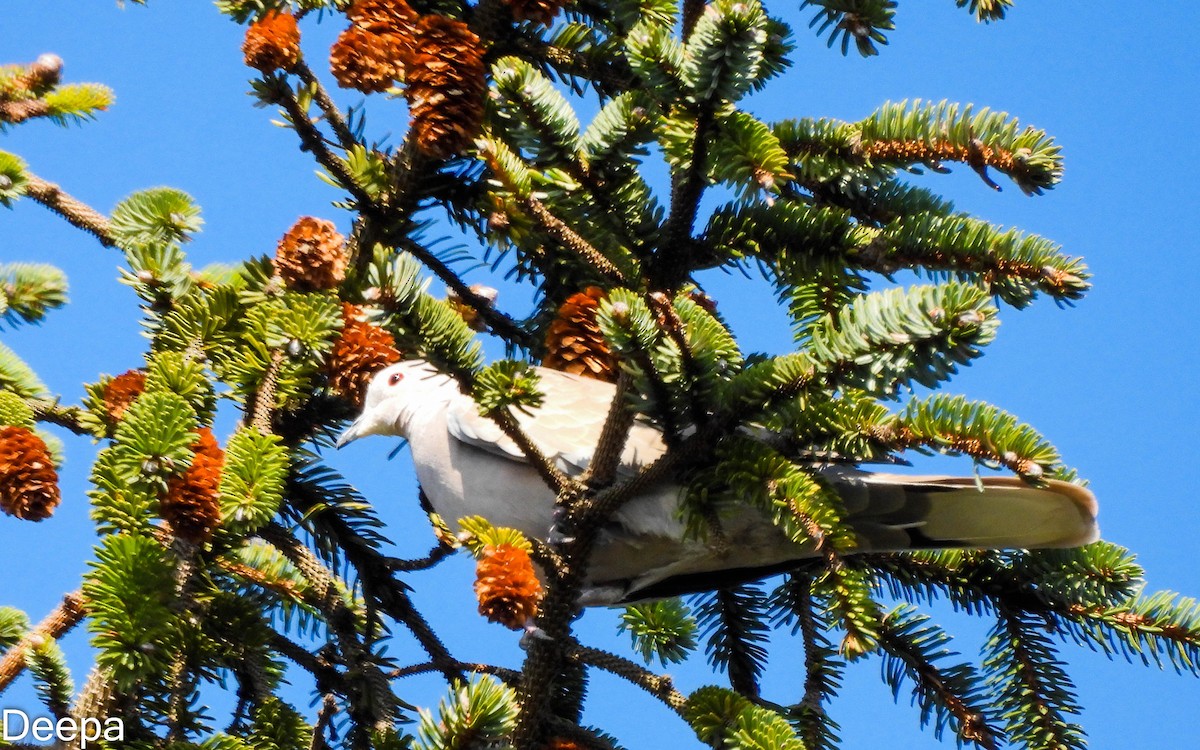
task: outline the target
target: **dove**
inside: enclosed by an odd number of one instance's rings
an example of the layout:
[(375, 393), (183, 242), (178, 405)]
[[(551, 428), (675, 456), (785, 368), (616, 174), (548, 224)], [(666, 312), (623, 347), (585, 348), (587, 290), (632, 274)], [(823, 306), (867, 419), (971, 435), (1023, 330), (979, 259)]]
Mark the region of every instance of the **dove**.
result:
[[(555, 524), (555, 496), (517, 445), (458, 388), (454, 380), (420, 359), (387, 366), (371, 378), (361, 415), (338, 437), (337, 447), (371, 434), (406, 437), (418, 480), (431, 506), (453, 529), (460, 518), (480, 515), (493, 525), (517, 529), (531, 538), (548, 539)], [(1005, 549), (1064, 548), (1082, 545), (1098, 539), (1096, 498), (1086, 489), (1063, 481), (1047, 480), (1035, 487), (1015, 477), (907, 476), (829, 465), (819, 469), (826, 483), (837, 491), (845, 509), (844, 521), (857, 533), (856, 553), (939, 548)], [(666, 480), (643, 490), (618, 509), (597, 536), (580, 601), (581, 605), (613, 605), (701, 591), (786, 570), (819, 555), (814, 544), (791, 541), (766, 515), (749, 506), (722, 522), (720, 540), (687, 536), (678, 508), (683, 486)], [(539, 388), (544, 397), (540, 407), (511, 410), (515, 420), (539, 451), (567, 475), (577, 476), (587, 468), (617, 389), (609, 383), (539, 367)], [(631, 477), (667, 452), (661, 432), (648, 423), (635, 420), (619, 458), (617, 481)]]

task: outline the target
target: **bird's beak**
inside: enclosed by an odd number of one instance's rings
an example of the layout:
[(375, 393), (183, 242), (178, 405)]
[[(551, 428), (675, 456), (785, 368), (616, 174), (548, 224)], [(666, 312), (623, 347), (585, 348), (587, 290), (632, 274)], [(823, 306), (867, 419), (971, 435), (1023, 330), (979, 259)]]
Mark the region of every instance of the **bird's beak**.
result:
[(351, 442), (366, 435), (365, 422), (364, 417), (360, 416), (344, 431), (338, 437), (335, 444), (336, 448), (340, 449)]

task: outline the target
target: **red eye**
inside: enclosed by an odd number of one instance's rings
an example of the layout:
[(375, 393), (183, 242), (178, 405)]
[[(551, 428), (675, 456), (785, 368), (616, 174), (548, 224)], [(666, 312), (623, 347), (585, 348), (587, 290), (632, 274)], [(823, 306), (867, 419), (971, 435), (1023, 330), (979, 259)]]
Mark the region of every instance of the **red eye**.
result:
[(397, 372), (390, 375), (387, 383), (391, 386), (398, 384), (404, 377), (402, 373)]

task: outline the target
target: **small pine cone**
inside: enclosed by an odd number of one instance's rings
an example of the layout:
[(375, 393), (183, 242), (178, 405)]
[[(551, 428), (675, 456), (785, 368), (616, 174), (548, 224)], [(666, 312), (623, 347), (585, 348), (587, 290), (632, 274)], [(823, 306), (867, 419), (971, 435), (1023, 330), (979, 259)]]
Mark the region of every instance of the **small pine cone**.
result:
[(248, 27), (242, 48), (246, 65), (266, 73), (278, 70), (292, 71), (300, 60), (300, 33), (294, 16), (289, 13), (282, 13), (272, 10)]
[(543, 360), (543, 366), (614, 383), (617, 376), (616, 362), (597, 322), (597, 307), (606, 294), (599, 287), (589, 287), (583, 291), (570, 296), (560, 307), (554, 320), (550, 325), (546, 339), (546, 354)]
[(541, 584), (537, 578), (528, 552), (519, 547), (504, 544), (497, 546), (487, 545), (477, 563), (476, 578), (474, 588), (479, 604), (479, 612), (492, 622), (498, 622), (514, 630), (524, 627), (527, 621), (536, 615), (543, 594)]
[(49, 517), (61, 500), (57, 473), (54, 468), (53, 461), (43, 440), (26, 427), (9, 426), (0, 428), (0, 508), (7, 514), (24, 520), (39, 521)]
[(194, 543), (203, 543), (210, 538), (220, 522), (219, 486), (224, 458), (224, 453), (209, 428), (201, 428), (198, 432), (197, 440), (191, 447), (194, 453), (193, 461), (186, 471), (169, 479), (166, 493), (160, 500), (160, 516), (168, 523), (176, 536)]
[(424, 154), (437, 158), (447, 158), (462, 151), (472, 143), (481, 129), (486, 89), (482, 42), (463, 22), (442, 16), (432, 15), (420, 18), (413, 51), (407, 65), (406, 94), (409, 104), (412, 128), (418, 146)]
[(112, 422), (118, 422), (128, 408), (143, 392), (145, 388), (145, 373), (139, 370), (130, 370), (113, 378), (106, 386), (103, 393), (103, 401), (107, 415)]
[(361, 312), (355, 305), (343, 304), (344, 325), (340, 335), (333, 345), (328, 364), (329, 380), (331, 389), (357, 406), (362, 406), (371, 377), (381, 369), (401, 359), (401, 354), (396, 347), (393, 336), (384, 329), (359, 319)]
[(550, 26), (554, 18), (562, 7), (566, 4), (566, 0), (506, 0), (512, 15), (517, 21), (531, 21), (541, 23), (546, 26)]
[(277, 274), (283, 278), (288, 287), (301, 291), (326, 290), (336, 288), (344, 279), (348, 261), (344, 237), (337, 232), (333, 222), (306, 216), (298, 220), (279, 241), (273, 265)]
[(403, 76), (405, 50), (398, 42), (397, 35), (376, 33), (351, 25), (339, 37), (331, 49), (330, 58), (331, 72), (341, 87), (355, 89), (367, 94), (385, 91), (392, 86), (395, 80)]

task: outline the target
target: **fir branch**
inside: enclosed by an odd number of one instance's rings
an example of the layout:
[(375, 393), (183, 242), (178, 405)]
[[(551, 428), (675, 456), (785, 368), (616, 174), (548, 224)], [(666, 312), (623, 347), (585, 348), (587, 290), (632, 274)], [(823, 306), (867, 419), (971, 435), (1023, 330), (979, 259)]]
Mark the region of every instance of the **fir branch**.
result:
[(328, 122), (342, 148), (348, 150), (359, 144), (349, 127), (345, 118), (319, 80), (308, 66), (305, 60), (301, 58), (295, 64), (292, 70), (310, 90), (316, 103), (323, 113), (325, 121)]
[(61, 216), (71, 224), (95, 236), (104, 247), (115, 247), (115, 242), (110, 233), (109, 222), (107, 218), (87, 205), (66, 193), (57, 185), (44, 180), (30, 172), (26, 172), (27, 183), (25, 187), (25, 194)]
[(652, 284), (660, 288), (672, 289), (683, 283), (692, 269), (688, 267), (688, 251), (693, 245), (691, 233), (708, 178), (708, 155), (715, 118), (711, 103), (702, 104), (696, 117), (689, 154), (690, 158), (683, 172), (673, 175), (671, 188), (669, 213), (661, 233), (662, 242), (647, 271)]
[(413, 559), (399, 559), (393, 558), (388, 561), (388, 567), (394, 571), (413, 572), (426, 570), (434, 567), (455, 552), (456, 548), (445, 541), (439, 540), (438, 544), (432, 548), (428, 554), (421, 558)]
[(1066, 716), (1081, 712), (1073, 693), (1073, 686), (1046, 635), (1039, 618), (1000, 606), (997, 611), (997, 623), (989, 639), (987, 657), (984, 664), (995, 693), (993, 699), (1005, 721), (1008, 740), (1032, 747), (1061, 748), (1065, 750), (1084, 750), (1086, 743), (1082, 730), (1077, 724), (1068, 722)]
[(805, 675), (803, 697), (795, 707), (796, 715), (795, 722), (808, 750), (832, 750), (838, 746), (837, 724), (827, 713), (824, 706), (835, 696), (840, 683), (843, 664), (822, 631), (826, 628), (825, 615), (812, 595), (812, 589), (816, 582), (810, 573), (790, 573), (773, 598), (782, 611), (776, 618), (776, 624), (786, 624), (794, 619), (793, 632), (799, 632), (804, 649)]
[[(490, 664), (453, 661), (455, 668), (465, 673), (490, 674), (511, 685), (520, 681), (521, 676), (519, 671)], [(434, 662), (426, 662), (395, 669), (387, 675), (393, 679), (408, 677), (442, 670), (444, 666)]]
[(254, 394), (253, 407), (250, 416), (250, 425), (262, 435), (271, 434), (273, 418), (276, 407), (276, 388), (282, 365), (286, 355), (284, 349), (275, 349), (271, 354), (270, 362)]
[(998, 749), (999, 732), (989, 725), (988, 717), (981, 703), (981, 690), (975, 670), (968, 665), (962, 664), (943, 669), (935, 662), (950, 654), (942, 647), (950, 639), (939, 629), (926, 623), (928, 619), (901, 608), (883, 618), (879, 625), (879, 644), (893, 662), (890, 666), (885, 660), (885, 669), (895, 693), (900, 689), (900, 674), (907, 674), (914, 683), (915, 700), (920, 705), (923, 725), (935, 711), (938, 715), (934, 724), (934, 736), (940, 738), (943, 721), (950, 717), (959, 740), (969, 741), (986, 750)]
[(593, 269), (616, 285), (625, 287), (631, 285), (628, 277), (617, 266), (561, 220), (554, 216), (542, 202), (531, 195), (521, 200), (522, 205), (547, 233), (582, 260)]
[(58, 402), (44, 399), (32, 399), (27, 402), (34, 414), (34, 419), (62, 427), (77, 435), (92, 437), (91, 431), (84, 427), (81, 418), (83, 408), (76, 406), (62, 406)]
[(598, 649), (576, 644), (569, 650), (569, 656), (587, 665), (601, 669), (622, 678), (646, 691), (661, 701), (674, 712), (681, 714), (687, 698), (674, 687), (672, 679), (666, 675), (658, 675), (623, 657)]
[(27, 654), (39, 643), (47, 639), (56, 640), (62, 637), (77, 625), (87, 615), (87, 605), (82, 593), (77, 590), (64, 595), (60, 604), (26, 634), (19, 642), (8, 649), (0, 658), (0, 695), (5, 691), (27, 666)]
[(360, 577), (365, 594), (369, 596), (378, 609), (406, 626), (426, 652), (431, 657), (447, 680), (462, 679), (462, 672), (454, 666), (454, 659), (427, 621), (414, 606), (403, 583), (396, 581), (388, 560), (376, 550), (374, 545), (342, 517), (332, 512), (312, 513), (313, 509), (326, 506), (324, 498), (309, 494), (302, 486), (293, 486), (288, 501), (293, 510), (332, 537)]
[(618, 376), (615, 392), (589, 465), (577, 480), (591, 489), (607, 487), (613, 480), (624, 447), (636, 416), (627, 406), (626, 397), (630, 382), (629, 374), (622, 370)]

